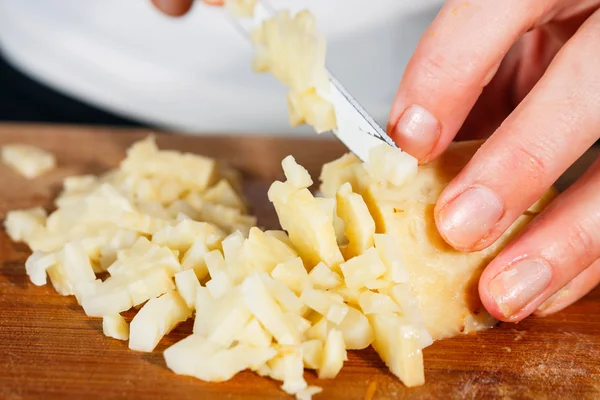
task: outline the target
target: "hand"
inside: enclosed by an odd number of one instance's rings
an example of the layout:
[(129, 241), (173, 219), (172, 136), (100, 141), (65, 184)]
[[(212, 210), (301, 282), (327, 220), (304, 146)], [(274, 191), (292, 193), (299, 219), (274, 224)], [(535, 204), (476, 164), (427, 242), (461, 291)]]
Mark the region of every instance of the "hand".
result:
[[(194, 0), (152, 0), (152, 2), (157, 8), (163, 12), (168, 15), (177, 17), (186, 14), (191, 8), (193, 4)], [(216, 5), (223, 5), (224, 0), (204, 0), (205, 4)]]
[[(490, 245), (578, 158), (600, 137), (600, 0), (449, 0), (423, 36), (405, 72), (390, 114), (388, 131), (401, 148), (426, 162), (438, 157), (461, 130), (494, 132), (464, 169), (443, 192), (435, 208), (436, 224), (445, 241), (461, 251), (477, 251)], [(581, 298), (600, 282), (600, 163), (596, 162), (572, 187), (562, 194), (489, 264), (480, 279), (479, 292), (484, 305), (493, 316), (503, 321), (519, 321), (535, 311), (539, 314), (554, 313)]]

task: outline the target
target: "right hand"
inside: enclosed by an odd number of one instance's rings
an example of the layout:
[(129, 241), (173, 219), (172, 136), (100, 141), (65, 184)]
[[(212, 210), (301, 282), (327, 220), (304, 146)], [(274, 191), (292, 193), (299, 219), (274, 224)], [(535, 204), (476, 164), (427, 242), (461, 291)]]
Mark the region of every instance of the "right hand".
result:
[[(154, 5), (161, 11), (166, 14), (170, 16), (178, 17), (183, 15), (187, 13), (191, 8), (195, 0), (151, 0)], [(217, 6), (223, 5), (224, 0), (204, 0), (204, 3)]]

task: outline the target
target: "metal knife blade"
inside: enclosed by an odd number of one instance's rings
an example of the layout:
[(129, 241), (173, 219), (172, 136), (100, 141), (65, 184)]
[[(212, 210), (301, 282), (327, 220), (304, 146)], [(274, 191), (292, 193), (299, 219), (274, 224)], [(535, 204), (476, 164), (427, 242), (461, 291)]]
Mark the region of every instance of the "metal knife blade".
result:
[[(338, 127), (333, 132), (339, 140), (345, 144), (348, 149), (363, 161), (367, 161), (369, 152), (372, 148), (385, 143), (393, 147), (398, 147), (395, 143), (335, 77), (327, 70), (331, 86), (330, 99), (334, 107)], [(259, 26), (265, 20), (274, 16), (277, 10), (264, 0), (258, 0), (256, 4), (253, 18), (243, 18), (231, 15), (231, 19), (235, 26), (245, 37), (250, 38), (250, 32)]]

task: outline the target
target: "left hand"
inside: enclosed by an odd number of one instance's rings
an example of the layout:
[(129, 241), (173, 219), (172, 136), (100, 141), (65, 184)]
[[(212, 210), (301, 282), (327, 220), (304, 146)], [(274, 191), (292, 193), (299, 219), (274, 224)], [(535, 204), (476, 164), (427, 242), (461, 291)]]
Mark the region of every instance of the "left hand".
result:
[[(439, 199), (435, 210), (436, 224), (445, 241), (461, 251), (477, 251), (489, 246), (600, 137), (600, 0), (449, 0), (421, 40), (405, 72), (390, 115), (388, 131), (400, 147), (425, 162), (436, 159), (461, 130), (494, 132), (465, 168), (449, 185)], [(484, 305), (493, 316), (504, 321), (519, 321), (535, 311), (544, 315), (560, 310), (583, 296), (600, 282), (600, 163), (596, 162), (572, 187), (562, 194), (489, 264), (480, 279), (479, 290)]]

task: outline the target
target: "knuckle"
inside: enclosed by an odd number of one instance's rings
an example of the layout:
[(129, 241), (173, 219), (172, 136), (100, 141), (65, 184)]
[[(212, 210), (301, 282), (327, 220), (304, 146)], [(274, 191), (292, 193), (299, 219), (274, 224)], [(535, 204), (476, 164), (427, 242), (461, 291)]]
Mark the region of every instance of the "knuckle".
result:
[(517, 171), (525, 174), (527, 180), (537, 182), (544, 185), (550, 177), (550, 173), (552, 166), (552, 160), (555, 153), (553, 146), (545, 140), (540, 140), (535, 142), (531, 141), (527, 141), (516, 146), (512, 153), (512, 159)]
[(578, 223), (573, 223), (569, 228), (567, 246), (567, 250), (570, 254), (571, 257), (576, 257), (580, 259), (592, 261), (598, 257), (598, 250), (600, 249), (598, 236), (600, 235), (600, 218), (596, 215), (586, 218), (585, 220)]
[(472, 64), (468, 62), (462, 63), (454, 62), (440, 54), (432, 54), (423, 59), (420, 67), (430, 83), (436, 84), (443, 80), (445, 81), (449, 81), (454, 85), (461, 87), (467, 86), (469, 82), (469, 78), (473, 74), (474, 68)]

